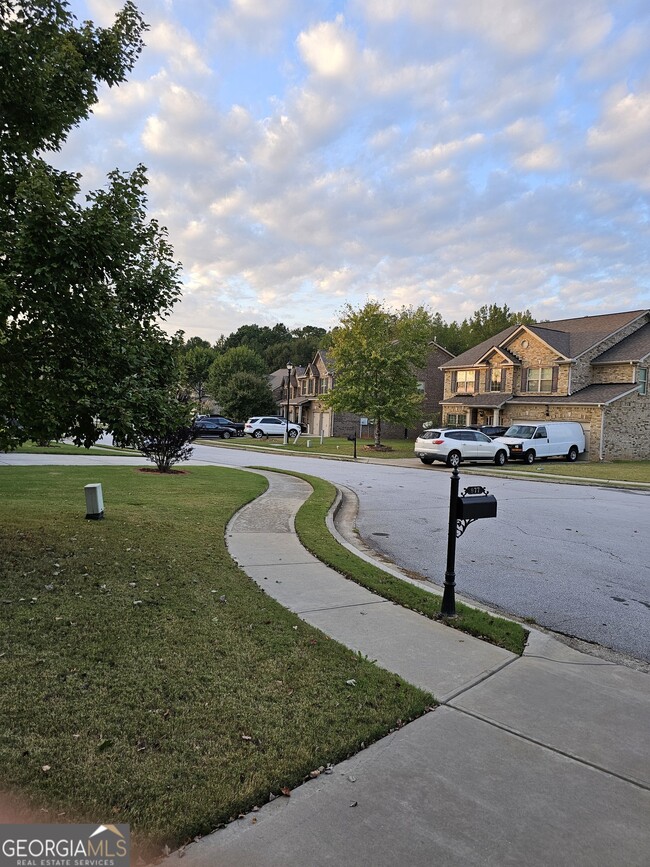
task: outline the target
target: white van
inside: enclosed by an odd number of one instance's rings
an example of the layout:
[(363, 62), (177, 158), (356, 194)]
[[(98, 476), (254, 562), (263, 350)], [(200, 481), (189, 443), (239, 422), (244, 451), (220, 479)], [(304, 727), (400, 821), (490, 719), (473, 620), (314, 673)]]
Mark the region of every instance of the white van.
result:
[(564, 456), (567, 461), (574, 462), (585, 450), (585, 436), (583, 428), (578, 422), (530, 422), (515, 424), (509, 427), (505, 434), (495, 439), (508, 445), (510, 459), (520, 459), (529, 464), (533, 464), (536, 458), (559, 456)]

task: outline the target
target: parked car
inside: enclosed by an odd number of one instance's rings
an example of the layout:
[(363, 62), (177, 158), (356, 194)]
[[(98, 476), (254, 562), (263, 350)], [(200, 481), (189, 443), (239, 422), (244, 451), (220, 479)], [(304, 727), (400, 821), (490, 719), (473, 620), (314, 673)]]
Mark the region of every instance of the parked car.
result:
[(449, 467), (456, 467), (463, 461), (476, 461), (487, 460), (492, 461), (499, 466), (503, 466), (508, 458), (507, 445), (491, 439), (486, 434), (468, 428), (458, 429), (438, 429), (429, 429), (416, 439), (414, 448), (415, 454), (424, 464), (431, 464), (436, 460), (446, 463)]
[(206, 417), (196, 418), (193, 425), (196, 437), (207, 437), (212, 436), (226, 439), (237, 436), (238, 433), (235, 427), (216, 418)]
[(205, 418), (218, 420), (223, 424), (230, 427), (234, 428), (239, 436), (244, 437), (244, 422), (235, 422), (227, 418), (220, 415), (210, 415)]
[(482, 425), (468, 425), (469, 429), (477, 430), (487, 435), (492, 439), (505, 434), (508, 429), (508, 426)]
[(575, 462), (580, 454), (584, 453), (586, 446), (585, 434), (581, 424), (574, 422), (535, 422), (516, 424), (509, 427), (504, 436), (498, 438), (495, 442), (499, 442), (508, 447), (511, 459), (519, 458), (528, 464), (533, 464), (536, 458), (563, 457), (570, 462)]
[[(244, 429), (245, 433), (257, 439), (267, 436), (284, 436), (287, 426), (285, 419), (276, 416), (274, 417), (269, 416), (261, 417), (250, 417), (245, 424)], [(296, 423), (290, 422), (288, 428), (288, 432), (289, 436), (295, 436), (301, 432), (300, 426)]]

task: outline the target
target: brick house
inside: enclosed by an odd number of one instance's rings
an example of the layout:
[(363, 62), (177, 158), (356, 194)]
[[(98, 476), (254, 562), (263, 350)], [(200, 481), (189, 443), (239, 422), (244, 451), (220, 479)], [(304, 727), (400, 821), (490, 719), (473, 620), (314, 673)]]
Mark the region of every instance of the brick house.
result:
[[(323, 404), (321, 396), (332, 390), (336, 378), (332, 360), (326, 351), (320, 349), (307, 367), (293, 367), (289, 387), (289, 416), (291, 421), (301, 422), (310, 434), (329, 436), (346, 436), (355, 433), (370, 437), (374, 436), (374, 426), (370, 424), (361, 426), (361, 416), (351, 413), (336, 412)], [(429, 350), (426, 367), (416, 370), (418, 388), (424, 395), (422, 419), (411, 429), (407, 430), (402, 426), (382, 422), (382, 436), (388, 438), (415, 437), (420, 429), (423, 421), (428, 420), (440, 413), (440, 402), (442, 398), (444, 377), (440, 365), (453, 358), (452, 354), (432, 341), (429, 345)], [(287, 405), (287, 370), (272, 374), (276, 386), (274, 390), (278, 406), (278, 413), (285, 417)]]
[(650, 309), (554, 321), (531, 325), (513, 325), (441, 366), (444, 373), (443, 424), (489, 424), (504, 425), (535, 420), (568, 420), (582, 423), (587, 442), (587, 457), (593, 460), (629, 459), (650, 459), (650, 394), (648, 390), (648, 369), (650, 365)]

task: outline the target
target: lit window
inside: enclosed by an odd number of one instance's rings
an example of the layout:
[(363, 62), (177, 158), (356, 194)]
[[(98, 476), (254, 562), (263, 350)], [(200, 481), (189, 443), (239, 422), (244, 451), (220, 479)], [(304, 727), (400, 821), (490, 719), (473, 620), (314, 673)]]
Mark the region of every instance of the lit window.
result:
[(490, 387), (490, 391), (495, 392), (501, 391), (502, 373), (502, 368), (494, 368), (491, 370)]
[(545, 368), (530, 368), (527, 372), (527, 377), (526, 390), (529, 392), (552, 392), (553, 369), (549, 367)]
[(475, 370), (462, 370), (457, 372), (456, 389), (456, 393), (474, 393), (475, 389)]

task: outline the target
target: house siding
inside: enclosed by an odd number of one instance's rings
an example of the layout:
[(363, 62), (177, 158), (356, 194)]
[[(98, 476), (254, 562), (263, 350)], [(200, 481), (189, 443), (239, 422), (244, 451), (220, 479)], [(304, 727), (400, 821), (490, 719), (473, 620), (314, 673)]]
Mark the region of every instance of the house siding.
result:
[(633, 365), (629, 363), (617, 363), (598, 365), (594, 365), (592, 369), (592, 377), (591, 381), (593, 384), (621, 382), (622, 383), (631, 383), (635, 382), (636, 372), (637, 365)]
[(598, 356), (618, 343), (626, 337), (638, 330), (647, 321), (647, 317), (630, 323), (619, 331), (600, 342), (577, 359), (573, 367), (571, 384), (572, 388), (572, 393), (594, 382), (593, 375), (598, 366), (592, 367), (591, 362)]
[(603, 460), (650, 460), (650, 396), (634, 393), (615, 402), (605, 409), (605, 433), (603, 447)]

